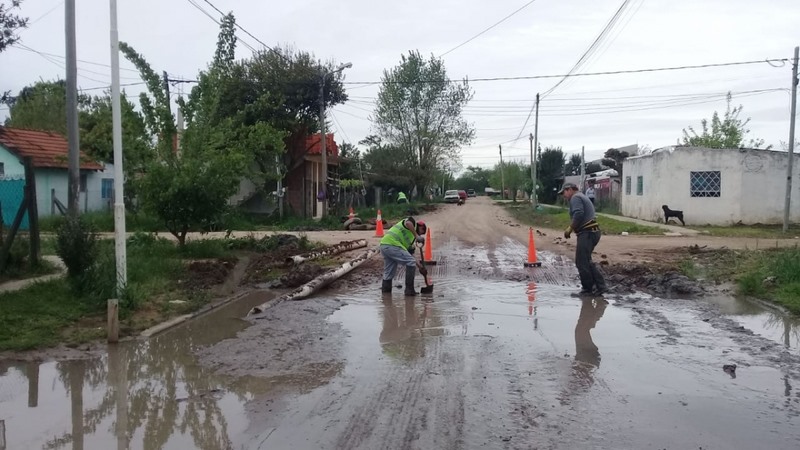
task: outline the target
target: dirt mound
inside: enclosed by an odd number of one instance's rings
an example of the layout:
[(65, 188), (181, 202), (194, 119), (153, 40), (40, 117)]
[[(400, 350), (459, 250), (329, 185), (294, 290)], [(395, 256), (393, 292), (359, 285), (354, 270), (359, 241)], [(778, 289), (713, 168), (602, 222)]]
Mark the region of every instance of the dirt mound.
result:
[(705, 290), (702, 284), (682, 274), (672, 270), (662, 272), (659, 268), (654, 268), (644, 264), (627, 263), (606, 266), (604, 270), (608, 273), (607, 281), (612, 285), (616, 285), (616, 290), (625, 291), (643, 290), (657, 296), (667, 298), (674, 296), (690, 296), (702, 294)]
[(184, 288), (191, 290), (204, 290), (224, 283), (234, 268), (238, 260), (235, 258), (220, 258), (222, 259), (200, 260), (192, 261), (187, 266), (187, 276), (178, 283)]
[(322, 274), (329, 271), (316, 263), (305, 263), (291, 270), (282, 276), (269, 286), (273, 288), (295, 288), (301, 286)]

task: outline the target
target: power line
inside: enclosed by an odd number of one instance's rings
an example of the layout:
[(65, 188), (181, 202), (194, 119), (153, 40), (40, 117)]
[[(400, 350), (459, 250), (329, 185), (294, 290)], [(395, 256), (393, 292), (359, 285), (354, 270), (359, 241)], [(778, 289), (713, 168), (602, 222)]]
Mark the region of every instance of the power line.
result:
[[(215, 23), (219, 26), (221, 26), (221, 22), (218, 20), (198, 4), (193, 0), (187, 0), (190, 4), (200, 11)], [(239, 39), (243, 46), (244, 46), (252, 52), (256, 54), (257, 50), (244, 40), (240, 38)], [(214, 7), (222, 16), (226, 15), (220, 11), (215, 7)], [(234, 24), (238, 27), (240, 25)]]
[[(51, 58), (57, 58), (60, 60), (64, 60), (67, 58), (60, 55), (36, 50), (23, 44), (18, 42), (14, 46), (21, 50), (27, 51)], [(111, 67), (110, 65), (91, 61), (82, 60), (78, 59), (77, 61), (80, 63), (109, 68)], [(124, 68), (119, 68), (122, 70), (137, 73), (138, 75), (138, 70), (134, 69)], [(80, 69), (86, 72), (93, 73), (101, 75), (107, 75), (102, 73), (97, 72), (93, 72), (86, 69)], [(133, 78), (127, 77), (128, 80)]]
[[(468, 78), (469, 83), (476, 82), (514, 81), (568, 77), (580, 77), (612, 75), (646, 73), (683, 70), (739, 66), (770, 63), (785, 63), (790, 60), (787, 58), (744, 61), (735, 62), (702, 64), (666, 67), (609, 71), (579, 73), (569, 74), (536, 75), (530, 76), (474, 78)], [(434, 83), (441, 83), (441, 80), (390, 81), (363, 81), (343, 82), (343, 84), (352, 85), (374, 85), (386, 83), (393, 84), (411, 84)], [(446, 82), (455, 83), (461, 83), (466, 80), (458, 80), (450, 79)]]
[(458, 45), (443, 53), (439, 56), (440, 58), (460, 48), (494, 28), (504, 22), (508, 19), (520, 12), (535, 2), (537, 0), (532, 0), (527, 3), (513, 12), (503, 18), (499, 21), (480, 32)]

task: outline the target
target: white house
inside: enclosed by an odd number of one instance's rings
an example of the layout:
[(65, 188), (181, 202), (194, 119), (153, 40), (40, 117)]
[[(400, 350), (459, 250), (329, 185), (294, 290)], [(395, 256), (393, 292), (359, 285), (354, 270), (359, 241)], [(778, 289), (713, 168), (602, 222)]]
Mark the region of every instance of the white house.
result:
[[(670, 209), (683, 211), (688, 225), (781, 224), (783, 219), (788, 161), (788, 152), (753, 149), (714, 149), (691, 147), (667, 147), (642, 156), (631, 157), (623, 163), (623, 190), (621, 209), (622, 215), (652, 221), (663, 220), (662, 205), (668, 205)], [(800, 164), (794, 164), (791, 210), (791, 221), (800, 222)]]

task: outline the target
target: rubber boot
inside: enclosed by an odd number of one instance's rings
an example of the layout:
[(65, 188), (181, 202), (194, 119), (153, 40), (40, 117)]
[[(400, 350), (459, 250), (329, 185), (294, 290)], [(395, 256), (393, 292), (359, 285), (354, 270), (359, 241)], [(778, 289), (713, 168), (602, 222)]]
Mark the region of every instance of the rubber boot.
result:
[(394, 281), (390, 279), (388, 280), (383, 280), (382, 283), (381, 292), (384, 293), (391, 293), (392, 291), (392, 281)]
[(407, 296), (414, 296), (418, 295), (414, 288), (414, 281), (416, 272), (415, 267), (406, 267), (405, 280), (405, 289), (404, 294)]

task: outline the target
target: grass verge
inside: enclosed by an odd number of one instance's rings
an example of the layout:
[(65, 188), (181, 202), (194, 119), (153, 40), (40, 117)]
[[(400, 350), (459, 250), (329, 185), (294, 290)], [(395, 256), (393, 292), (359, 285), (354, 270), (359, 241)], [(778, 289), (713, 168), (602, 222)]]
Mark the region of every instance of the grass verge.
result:
[(784, 233), (781, 225), (735, 225), (726, 227), (720, 226), (693, 226), (692, 228), (701, 232), (713, 236), (728, 237), (756, 238), (761, 239), (782, 239), (800, 237), (800, 225), (791, 225), (787, 233)]
[[(539, 210), (534, 211), (528, 204), (505, 204), (505, 206), (511, 213), (515, 219), (525, 224), (536, 227), (542, 227), (556, 229), (566, 229), (571, 223), (568, 211), (564, 209), (544, 207)], [(630, 234), (647, 235), (660, 235), (664, 233), (663, 229), (657, 227), (645, 226), (629, 222), (621, 221), (601, 216), (598, 216), (597, 220), (604, 233), (609, 234), (618, 234), (625, 232)]]

